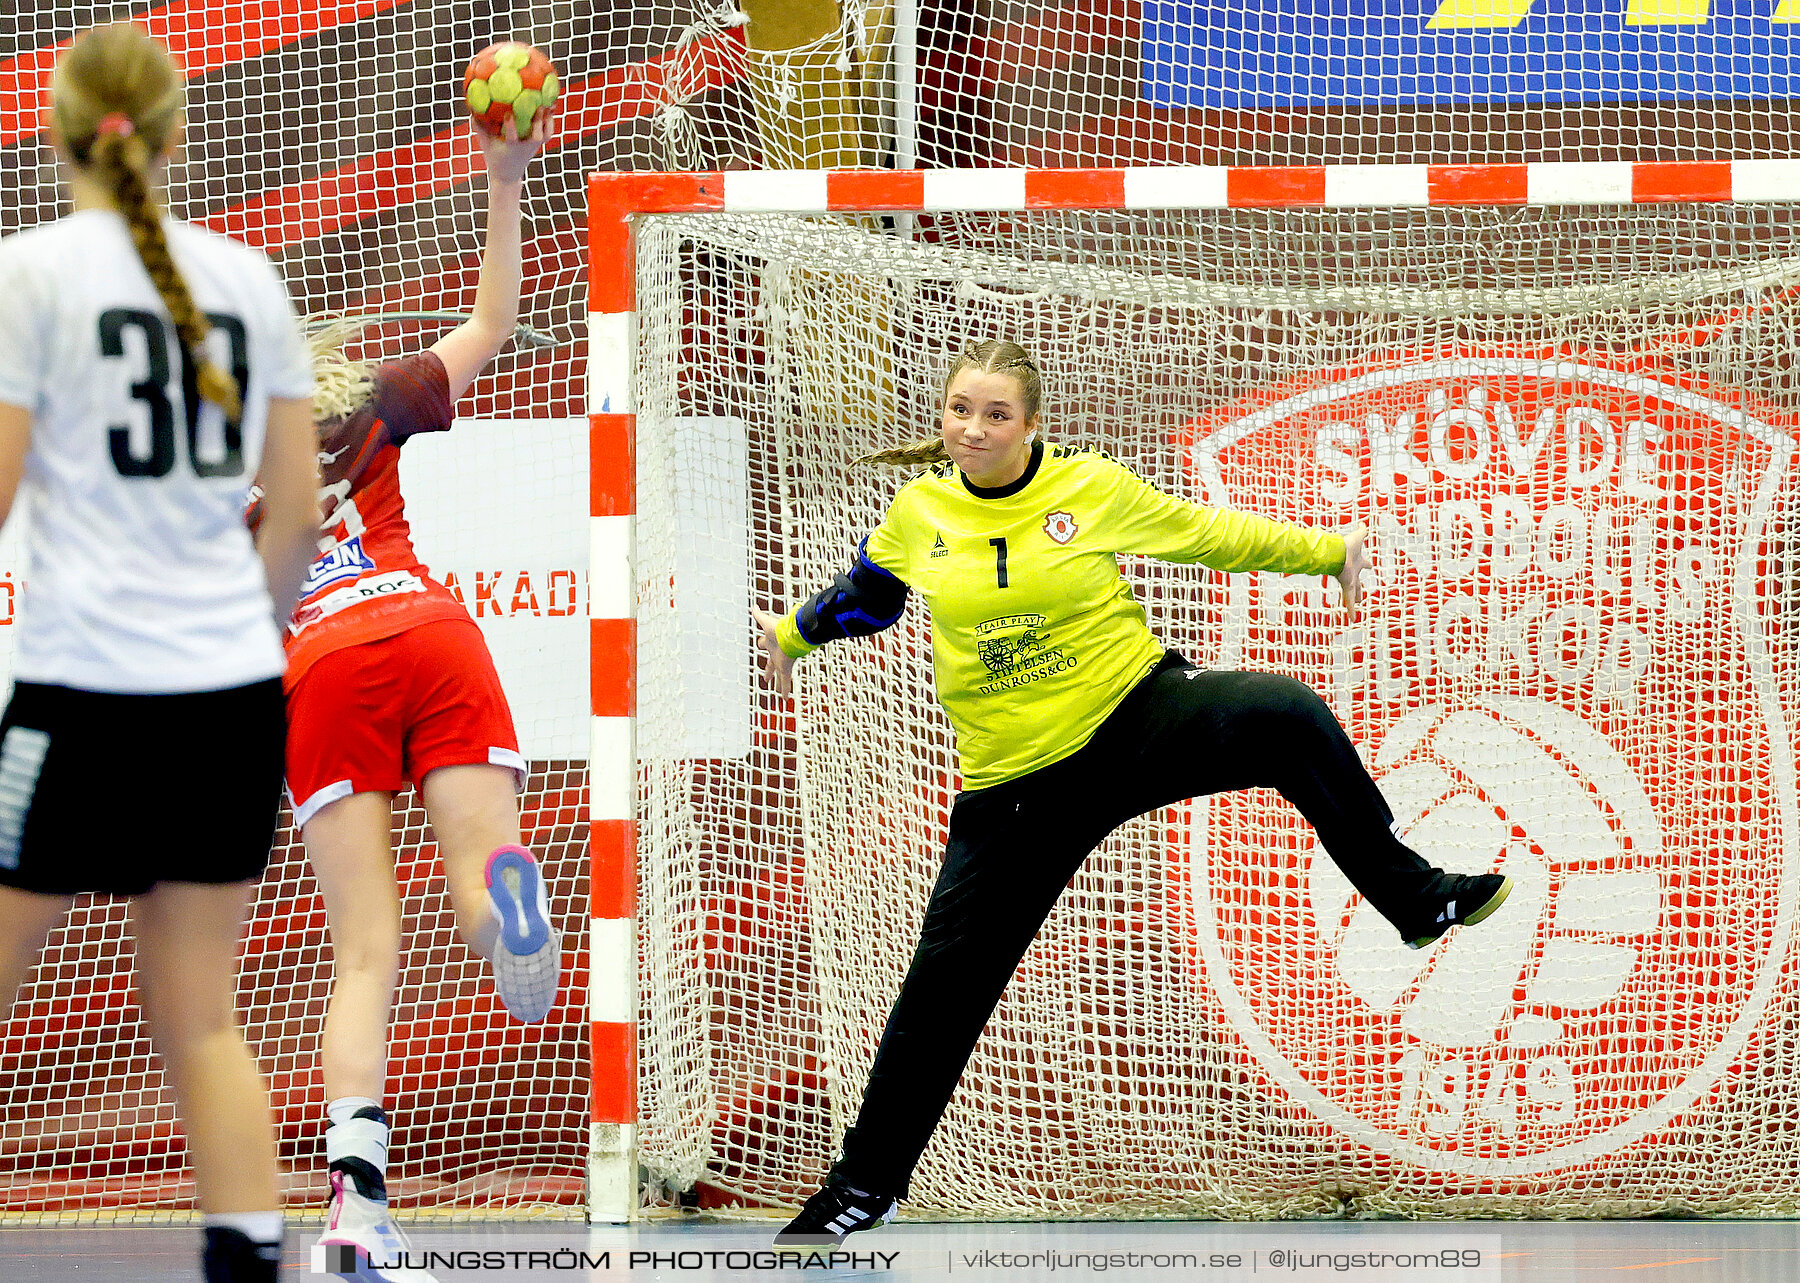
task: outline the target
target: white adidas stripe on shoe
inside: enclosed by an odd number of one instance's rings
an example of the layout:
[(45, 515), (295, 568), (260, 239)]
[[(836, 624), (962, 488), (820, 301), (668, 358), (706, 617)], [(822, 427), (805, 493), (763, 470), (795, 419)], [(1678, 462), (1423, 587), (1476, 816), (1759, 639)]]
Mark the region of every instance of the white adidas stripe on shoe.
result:
[(894, 1218), (897, 1206), (894, 1198), (863, 1192), (832, 1178), (808, 1200), (797, 1216), (777, 1234), (774, 1241), (777, 1246), (809, 1245), (814, 1246), (841, 1243), (849, 1234), (878, 1227)]
[(509, 845), (496, 849), (489, 858), (485, 872), (489, 896), (500, 926), (491, 962), (497, 995), (513, 1016), (525, 1023), (542, 1021), (553, 1007), (560, 980), (561, 942), (550, 921), (545, 883), (535, 858), (524, 847)]

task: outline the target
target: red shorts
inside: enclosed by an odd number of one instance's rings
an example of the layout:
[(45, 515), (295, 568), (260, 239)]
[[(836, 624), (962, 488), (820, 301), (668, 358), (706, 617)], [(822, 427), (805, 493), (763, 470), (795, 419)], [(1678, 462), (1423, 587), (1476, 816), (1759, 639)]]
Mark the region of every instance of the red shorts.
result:
[(288, 694), (287, 786), (297, 825), (303, 826), (325, 805), (358, 792), (398, 792), (406, 781), (418, 782), (438, 766), (498, 764), (513, 769), (518, 787), (523, 787), (526, 769), (504, 692), (479, 627), (467, 619), (430, 621), (385, 638), (337, 650), (315, 661)]

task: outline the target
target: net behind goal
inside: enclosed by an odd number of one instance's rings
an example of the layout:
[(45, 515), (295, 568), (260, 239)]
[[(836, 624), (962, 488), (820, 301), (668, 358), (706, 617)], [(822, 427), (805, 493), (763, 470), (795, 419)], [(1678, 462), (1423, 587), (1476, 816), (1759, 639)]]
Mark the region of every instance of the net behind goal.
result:
[[(694, 1189), (703, 1203), (793, 1207), (819, 1179), (849, 1121), (916, 936), (958, 781), (949, 727), (933, 699), (926, 613), (918, 604), (876, 640), (831, 646), (802, 663), (793, 704), (761, 689), (743, 605), (790, 606), (841, 570), (906, 475), (851, 460), (932, 430), (947, 362), (968, 340), (1010, 336), (1040, 359), (1049, 439), (1108, 452), (1172, 494), (1317, 526), (1371, 525), (1378, 572), (1362, 620), (1352, 625), (1317, 581), (1130, 560), (1125, 568), (1158, 636), (1203, 666), (1287, 671), (1315, 686), (1344, 720), (1414, 847), (1452, 871), (1506, 870), (1518, 889), (1492, 922), (1412, 954), (1343, 881), (1296, 812), (1266, 790), (1203, 799), (1134, 821), (1107, 840), (1072, 882), (1004, 997), (912, 1185), (915, 1215), (959, 1217), (1793, 1213), (1800, 1045), (1794, 921), (1800, 878), (1792, 735), (1800, 691), (1793, 212), (1788, 204), (1719, 200), (1767, 176), (1718, 166), (1722, 192), (1658, 170), (1147, 171), (1098, 174), (741, 175), (595, 180), (597, 425), (636, 423), (638, 1155), (661, 1197)], [(997, 678), (1027, 674), (1044, 659), (1025, 640), (989, 659)], [(924, 208), (908, 233), (855, 210)]]
[[(0, 234), (39, 226), (67, 209), (44, 118), (51, 72), (70, 39), (92, 25), (131, 18), (167, 44), (187, 74), (185, 139), (166, 176), (172, 213), (255, 246), (272, 258), (303, 315), (373, 318), (351, 354), (378, 361), (421, 351), (470, 314), (487, 210), (480, 163), (459, 92), (466, 61), (491, 40), (530, 39), (554, 54), (566, 81), (556, 145), (534, 160), (526, 185), (521, 332), (461, 399), (454, 432), (407, 445), (401, 471), (419, 555), (439, 578), (449, 574), (494, 651), (532, 770), (522, 800), (526, 839), (546, 862), (554, 914), (569, 943), (568, 995), (544, 1025), (526, 1030), (496, 1006), (485, 971), (456, 938), (433, 837), (413, 791), (402, 794), (393, 833), (407, 940), (391, 1030), (388, 1089), (395, 1127), (390, 1172), (399, 1214), (580, 1216), (589, 1139), (589, 1058), (580, 908), (587, 881), (585, 424), (581, 417), (584, 174), (623, 159), (618, 146), (650, 110), (609, 75), (611, 18), (579, 7), (475, 7), (434, 0), (299, 5), (251, 0), (161, 5), (65, 0), (10, 7), (0, 30), (0, 143), (12, 181), (0, 209)], [(0, 1218), (179, 1218), (192, 1214), (192, 1187), (172, 1102), (137, 1008), (124, 904), (82, 900), (51, 942), (0, 1039)], [(294, 1215), (323, 1207), (325, 1188), (318, 1037), (333, 966), (320, 900), (296, 831), (284, 826), (247, 935), (240, 1000), (249, 1039), (270, 1079)], [(15, 606), (29, 607), (18, 560), (0, 547), (0, 672), (8, 671)], [(666, 5), (633, 5), (633, 17), (657, 37), (689, 20)], [(95, 780), (95, 826), (70, 835), (71, 859), (100, 833), (108, 782)]]
[[(545, 863), (557, 923), (569, 945), (565, 997), (542, 1025), (521, 1026), (498, 1004), (486, 965), (458, 939), (434, 834), (414, 789), (398, 798), (392, 834), (403, 931), (397, 992), (388, 1031), (387, 1105), (393, 1117), (390, 1186), (400, 1216), (581, 1216), (589, 1132), (588, 1028), (582, 1005), (586, 975), (578, 906), (587, 883), (587, 722), (580, 678), (585, 666), (585, 530), (580, 493), (586, 462), (585, 422), (564, 420), (460, 420), (450, 433), (409, 443), (403, 465), (415, 544), (481, 625), (502, 675), (529, 770), (521, 800), (523, 838)], [(175, 1105), (139, 1007), (126, 901), (81, 896), (31, 974), (0, 1040), (0, 1093), (7, 1103), (0, 1153), (0, 1217), (78, 1222), (182, 1219), (191, 1213), (194, 1186)], [(299, 834), (285, 815), (245, 933), (237, 993), (241, 1023), (270, 1086), (291, 1215), (321, 1210), (326, 1196), (320, 1032), (335, 965), (322, 901)], [(183, 834), (151, 832), (110, 806), (107, 781), (95, 779), (95, 815), (68, 833), (69, 857), (82, 858), (89, 842), (125, 842), (148, 857)], [(11, 669), (16, 604), (30, 611), (14, 523), (0, 549), (0, 673)], [(528, 527), (508, 517), (527, 504), (536, 512)], [(416, 331), (393, 342), (415, 351)], [(202, 784), (191, 804), (209, 804)]]

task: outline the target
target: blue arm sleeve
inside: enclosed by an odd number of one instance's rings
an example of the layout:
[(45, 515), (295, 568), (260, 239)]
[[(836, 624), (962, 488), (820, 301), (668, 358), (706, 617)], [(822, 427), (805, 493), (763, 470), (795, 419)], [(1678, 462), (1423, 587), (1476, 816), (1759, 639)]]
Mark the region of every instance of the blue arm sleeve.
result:
[(907, 584), (872, 562), (866, 554), (867, 538), (858, 547), (856, 560), (848, 571), (835, 577), (831, 585), (810, 597), (796, 612), (795, 621), (802, 638), (812, 646), (850, 637), (868, 636), (892, 626), (902, 614), (909, 592)]

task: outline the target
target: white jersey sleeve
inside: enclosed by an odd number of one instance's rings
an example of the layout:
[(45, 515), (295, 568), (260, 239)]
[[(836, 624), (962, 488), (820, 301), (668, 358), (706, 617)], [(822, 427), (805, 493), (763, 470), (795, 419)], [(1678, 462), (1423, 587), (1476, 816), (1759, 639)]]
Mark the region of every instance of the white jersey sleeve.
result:
[(262, 566), (242, 517), (247, 492), (261, 462), (270, 397), (305, 398), (313, 391), (310, 358), (286, 289), (266, 257), (234, 241), (174, 220), (165, 221), (171, 252), (209, 326), (208, 354), (238, 379), (244, 410), (236, 422), (202, 399), (172, 323), (118, 214), (93, 209), (0, 241), (0, 282), (22, 332), (0, 357), (0, 401), (30, 409), (33, 421), (19, 503), (28, 560), (16, 634), (15, 678), (116, 693), (176, 693), (228, 688), (279, 676), (284, 659)]
[(35, 411), (41, 391), (46, 383), (45, 357), (49, 326), (37, 323), (46, 318), (47, 304), (37, 295), (39, 276), (30, 270), (28, 257), (19, 251), (18, 237), (0, 239), (0, 299), (6, 299), (10, 314), (20, 322), (13, 326), (6, 342), (0, 344), (0, 403)]
[(256, 313), (266, 328), (258, 347), (267, 352), (265, 396), (269, 398), (310, 399), (314, 391), (314, 369), (310, 348), (305, 339), (301, 323), (284, 283), (266, 258), (256, 254), (254, 261), (261, 269), (262, 282), (266, 295), (264, 304)]

